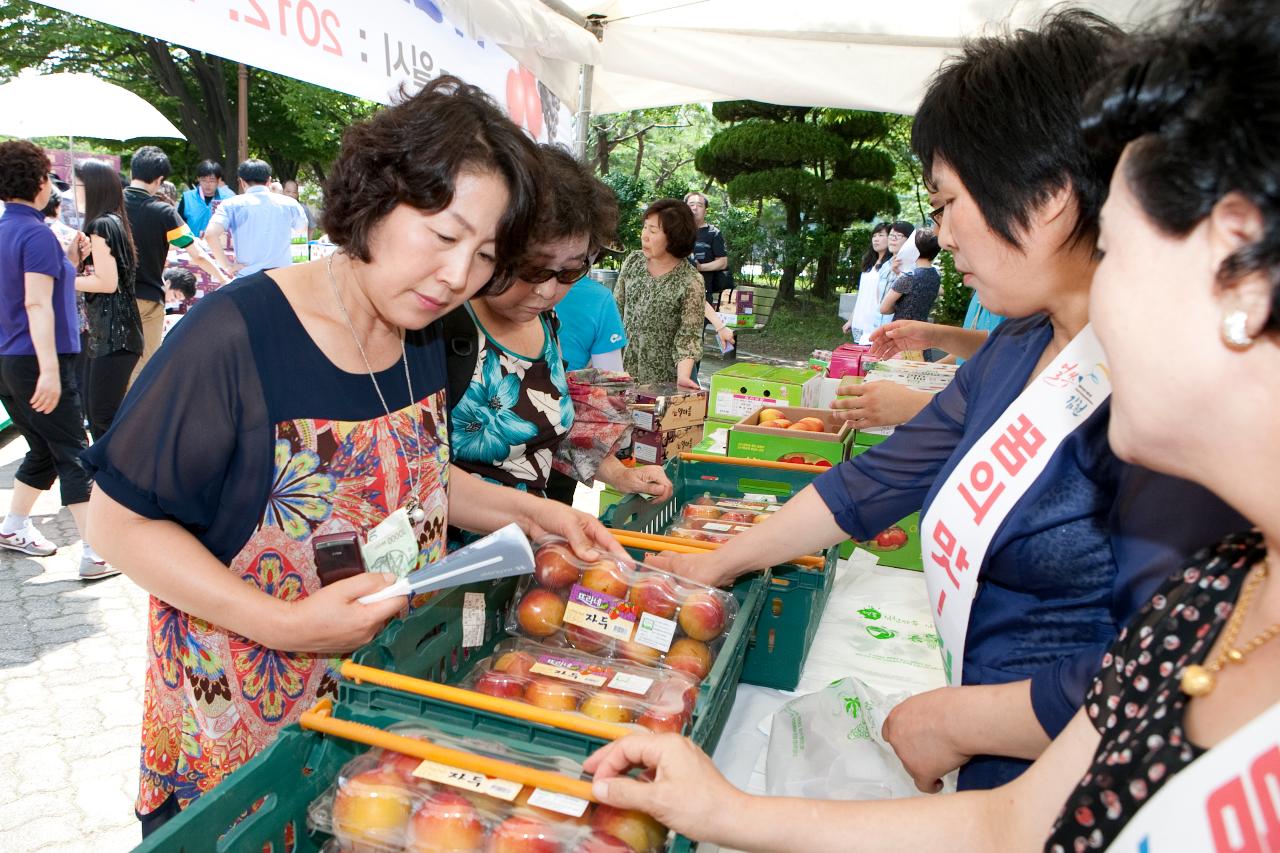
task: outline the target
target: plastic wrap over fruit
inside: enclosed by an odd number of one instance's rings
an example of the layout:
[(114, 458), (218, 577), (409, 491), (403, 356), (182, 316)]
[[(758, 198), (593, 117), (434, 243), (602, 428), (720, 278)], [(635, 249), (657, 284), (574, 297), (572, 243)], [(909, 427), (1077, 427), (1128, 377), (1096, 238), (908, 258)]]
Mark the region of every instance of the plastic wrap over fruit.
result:
[(485, 694), (522, 701), (547, 709), (580, 713), (588, 717), (606, 722), (637, 725), (658, 732), (682, 732), (689, 720), (697, 694), (697, 682), (686, 673), (597, 657), (575, 649), (551, 647), (523, 638), (501, 642), (491, 657), (478, 662), (461, 685)]
[(609, 557), (590, 564), (576, 558), (563, 540), (553, 538), (542, 541), (536, 551), (534, 574), (521, 580), (507, 624), (508, 631), (554, 647), (568, 647), (609, 660), (621, 660), (644, 666), (661, 666), (682, 671), (701, 681), (709, 672), (737, 614), (737, 600), (728, 592), (701, 585), (639, 563)]
[[(387, 750), (375, 749), (354, 758), (343, 767), (333, 785), (310, 806), (307, 820), (312, 829), (334, 835), (326, 850), (335, 853), (545, 853), (629, 853), (653, 853), (664, 848), (668, 830), (645, 815), (593, 805), (586, 801), (430, 762)], [(515, 756), (491, 743), (477, 747), (475, 741), (452, 742), (432, 734), (430, 740), (457, 748), (459, 742), (471, 745), (471, 751), (561, 773), (574, 778), (581, 777), (581, 766), (566, 759), (552, 759), (523, 754)], [(396, 733), (414, 736), (414, 729), (398, 729)]]

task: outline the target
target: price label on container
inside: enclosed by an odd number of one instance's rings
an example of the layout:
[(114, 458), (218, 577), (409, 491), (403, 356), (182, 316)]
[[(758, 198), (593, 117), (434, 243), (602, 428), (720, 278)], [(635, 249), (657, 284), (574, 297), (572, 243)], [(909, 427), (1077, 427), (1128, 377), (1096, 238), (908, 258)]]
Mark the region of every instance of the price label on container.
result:
[(635, 642), (642, 645), (659, 650), (664, 653), (670, 649), (676, 629), (676, 622), (650, 613), (642, 613), (636, 631)]
[(523, 788), (521, 784), (468, 771), (432, 761), (423, 761), (413, 772), (414, 776), (434, 782), (482, 794), (506, 801), (513, 801)]
[(564, 622), (617, 640), (630, 641), (636, 626), (636, 611), (634, 605), (621, 599), (575, 584), (572, 588), (565, 611)]
[(465, 592), (462, 615), (462, 627), (463, 633), (462, 644), (464, 648), (478, 647), (484, 643), (485, 623), (485, 598), (483, 593)]
[(631, 693), (642, 696), (648, 693), (653, 684), (653, 679), (627, 673), (617, 673), (608, 684), (608, 688)]
[(538, 788), (534, 790), (527, 801), (528, 805), (544, 809), (575, 818), (582, 817), (590, 803), (586, 800)]

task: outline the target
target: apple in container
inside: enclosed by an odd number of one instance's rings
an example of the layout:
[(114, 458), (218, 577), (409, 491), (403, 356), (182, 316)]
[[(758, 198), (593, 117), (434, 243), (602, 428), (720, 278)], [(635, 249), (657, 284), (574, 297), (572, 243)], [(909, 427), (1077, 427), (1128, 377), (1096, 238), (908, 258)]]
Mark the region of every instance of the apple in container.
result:
[(532, 636), (547, 637), (555, 633), (563, 623), (566, 604), (565, 600), (552, 591), (539, 587), (533, 587), (522, 597), (517, 609), (517, 617), (521, 628)]

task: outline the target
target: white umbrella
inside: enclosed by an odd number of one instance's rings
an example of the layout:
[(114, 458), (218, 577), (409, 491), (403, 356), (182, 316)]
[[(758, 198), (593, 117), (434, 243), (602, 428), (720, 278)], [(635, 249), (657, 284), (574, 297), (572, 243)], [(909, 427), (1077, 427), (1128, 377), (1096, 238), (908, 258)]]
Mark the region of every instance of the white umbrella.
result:
[(61, 73), (38, 76), (25, 74), (0, 86), (0, 134), (26, 138), (48, 136), (83, 136), (106, 139), (124, 140), (142, 137), (167, 137), (185, 139), (184, 135), (152, 105), (134, 93), (88, 74), (78, 73)]

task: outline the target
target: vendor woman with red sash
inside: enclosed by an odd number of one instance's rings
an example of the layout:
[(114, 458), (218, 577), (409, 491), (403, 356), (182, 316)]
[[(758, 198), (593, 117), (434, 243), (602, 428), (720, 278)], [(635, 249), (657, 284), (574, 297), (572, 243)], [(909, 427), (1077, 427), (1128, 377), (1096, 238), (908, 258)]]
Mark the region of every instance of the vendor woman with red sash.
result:
[(1049, 18), (1039, 31), (975, 40), (937, 74), (916, 114), (911, 141), (928, 181), (940, 241), (987, 308), (1009, 318), (924, 410), (880, 445), (821, 476), (769, 521), (705, 557), (676, 557), (676, 570), (714, 584), (848, 538), (867, 540), (923, 506), (921, 530), (928, 583), (951, 685), (904, 701), (889, 716), (885, 735), (922, 791), (936, 791), (943, 776), (960, 767), (959, 788), (991, 788), (1017, 777), (1077, 713), (1104, 653), (1121, 629), (1183, 558), (1239, 526), (1238, 517), (1201, 487), (1119, 461), (1107, 442), (1109, 373), (1088, 321), (1090, 286), (1097, 264), (1095, 243), (1105, 184), (1094, 172), (1078, 122), (1085, 92), (1105, 72), (1099, 60), (1121, 44), (1122, 33), (1094, 15), (1073, 11)]
[[(1080, 710), (1024, 775), (996, 790), (872, 803), (749, 797), (726, 783), (698, 749), (675, 735), (638, 735), (612, 744), (588, 760), (598, 797), (614, 806), (645, 809), (678, 831), (736, 849), (761, 851), (945, 850), (952, 851), (1269, 851), (1280, 849), (1280, 468), (1280, 392), (1280, 192), (1280, 150), (1272, 143), (1280, 131), (1280, 27), (1270, 0), (1195, 1), (1176, 21), (1122, 49), (1119, 66), (1093, 91), (1084, 115), (1104, 175), (1122, 150), (1104, 210), (1090, 308), (1115, 383), (1108, 433), (1120, 457), (1201, 482), (1245, 515), (1238, 532), (1201, 551), (1157, 587), (1106, 651)], [(656, 783), (615, 777), (633, 764), (656, 769)], [(973, 214), (952, 200), (943, 219), (944, 232)]]
[(89, 508), (94, 544), (109, 561), (151, 594), (138, 812), (145, 836), (254, 756), (321, 697), (335, 695), (339, 658), (370, 640), (407, 602), (403, 597), (364, 605), (357, 600), (395, 581), (392, 574), (366, 572), (322, 587), (315, 560), (316, 539), (329, 534), (367, 536), (376, 527), (418, 544), (417, 566), (432, 563), (444, 553), (447, 523), (482, 533), (516, 521), (530, 536), (553, 531), (568, 537), (581, 556), (598, 559), (597, 547), (617, 548), (598, 521), (562, 505), (452, 472), (443, 339), (437, 320), (479, 292), (501, 292), (534, 224), (541, 170), (534, 144), (479, 90), (447, 75), (347, 131), (326, 182), (324, 226), (341, 250), (327, 259), (248, 276), (202, 300), (143, 371), (110, 430), (85, 456), (97, 480)]

